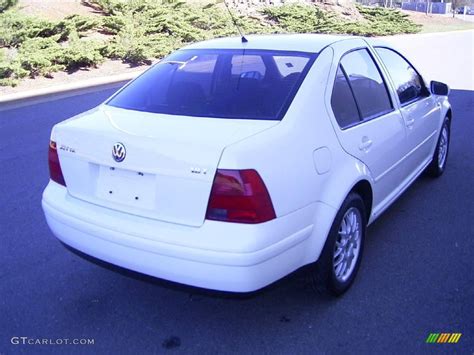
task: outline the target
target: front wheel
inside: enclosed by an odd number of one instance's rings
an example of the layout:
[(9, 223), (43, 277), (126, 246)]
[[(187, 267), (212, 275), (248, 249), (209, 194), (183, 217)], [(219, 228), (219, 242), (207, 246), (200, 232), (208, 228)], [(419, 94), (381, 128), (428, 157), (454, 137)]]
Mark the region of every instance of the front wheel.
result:
[(318, 290), (327, 291), (335, 295), (340, 295), (347, 291), (354, 280), (360, 265), (362, 256), (366, 231), (366, 212), (364, 203), (361, 197), (355, 193), (351, 193), (347, 197), (336, 216), (328, 236), (320, 258), (317, 263), (313, 273), (315, 285)]
[(442, 175), (445, 169), (447, 161), (449, 149), (450, 141), (450, 122), (448, 117), (446, 117), (443, 123), (437, 144), (433, 157), (432, 161), (427, 169), (428, 174), (434, 177), (438, 177)]

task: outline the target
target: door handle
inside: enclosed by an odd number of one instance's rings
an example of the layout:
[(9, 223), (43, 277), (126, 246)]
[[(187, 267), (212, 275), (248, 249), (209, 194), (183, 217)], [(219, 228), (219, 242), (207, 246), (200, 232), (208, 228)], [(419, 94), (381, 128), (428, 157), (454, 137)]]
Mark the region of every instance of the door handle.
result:
[(360, 145), (359, 146), (359, 150), (366, 152), (369, 150), (373, 143), (368, 137), (364, 136)]
[(416, 119), (407, 119), (406, 122), (406, 127), (411, 129), (413, 127), (415, 120)]

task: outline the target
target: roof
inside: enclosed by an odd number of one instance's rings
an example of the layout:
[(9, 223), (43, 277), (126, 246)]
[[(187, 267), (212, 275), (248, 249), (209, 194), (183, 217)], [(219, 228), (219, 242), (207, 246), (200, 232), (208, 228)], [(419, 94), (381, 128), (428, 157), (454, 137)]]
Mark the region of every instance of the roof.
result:
[(183, 48), (184, 49), (253, 49), (276, 50), (297, 51), (314, 53), (318, 53), (325, 47), (335, 42), (346, 39), (353, 38), (353, 36), (341, 35), (313, 34), (274, 34), (270, 35), (244, 35), (248, 42), (243, 44), (240, 37), (229, 37), (209, 40), (192, 44)]

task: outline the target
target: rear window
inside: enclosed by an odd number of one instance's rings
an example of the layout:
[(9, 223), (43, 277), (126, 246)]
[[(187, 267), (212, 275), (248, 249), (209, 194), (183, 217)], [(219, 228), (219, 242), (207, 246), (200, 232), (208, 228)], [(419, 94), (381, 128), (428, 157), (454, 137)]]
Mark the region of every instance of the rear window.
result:
[(204, 117), (246, 119), (279, 120), (284, 116), (316, 55), (302, 52), (255, 50), (180, 50), (159, 62), (130, 84), (106, 103), (111, 106), (133, 110), (155, 113)]

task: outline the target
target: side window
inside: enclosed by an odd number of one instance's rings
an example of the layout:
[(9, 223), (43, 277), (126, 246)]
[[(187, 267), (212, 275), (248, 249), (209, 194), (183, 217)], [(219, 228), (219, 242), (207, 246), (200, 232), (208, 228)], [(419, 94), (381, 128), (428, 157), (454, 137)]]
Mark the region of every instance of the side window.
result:
[(422, 79), (413, 67), (401, 56), (393, 50), (381, 47), (377, 47), (376, 50), (384, 63), (394, 83), (399, 98), (402, 105), (415, 100), (424, 95), (424, 87)]
[(361, 121), (360, 119), (356, 103), (353, 96), (351, 89), (341, 66), (339, 66), (337, 72), (333, 88), (331, 99), (331, 104), (336, 120), (341, 128), (347, 127)]
[(392, 111), (392, 104), (384, 81), (377, 67), (368, 51), (364, 49), (354, 51), (350, 52), (343, 57), (341, 61), (342, 68), (345, 72), (356, 101), (362, 119), (364, 120), (379, 116)]

